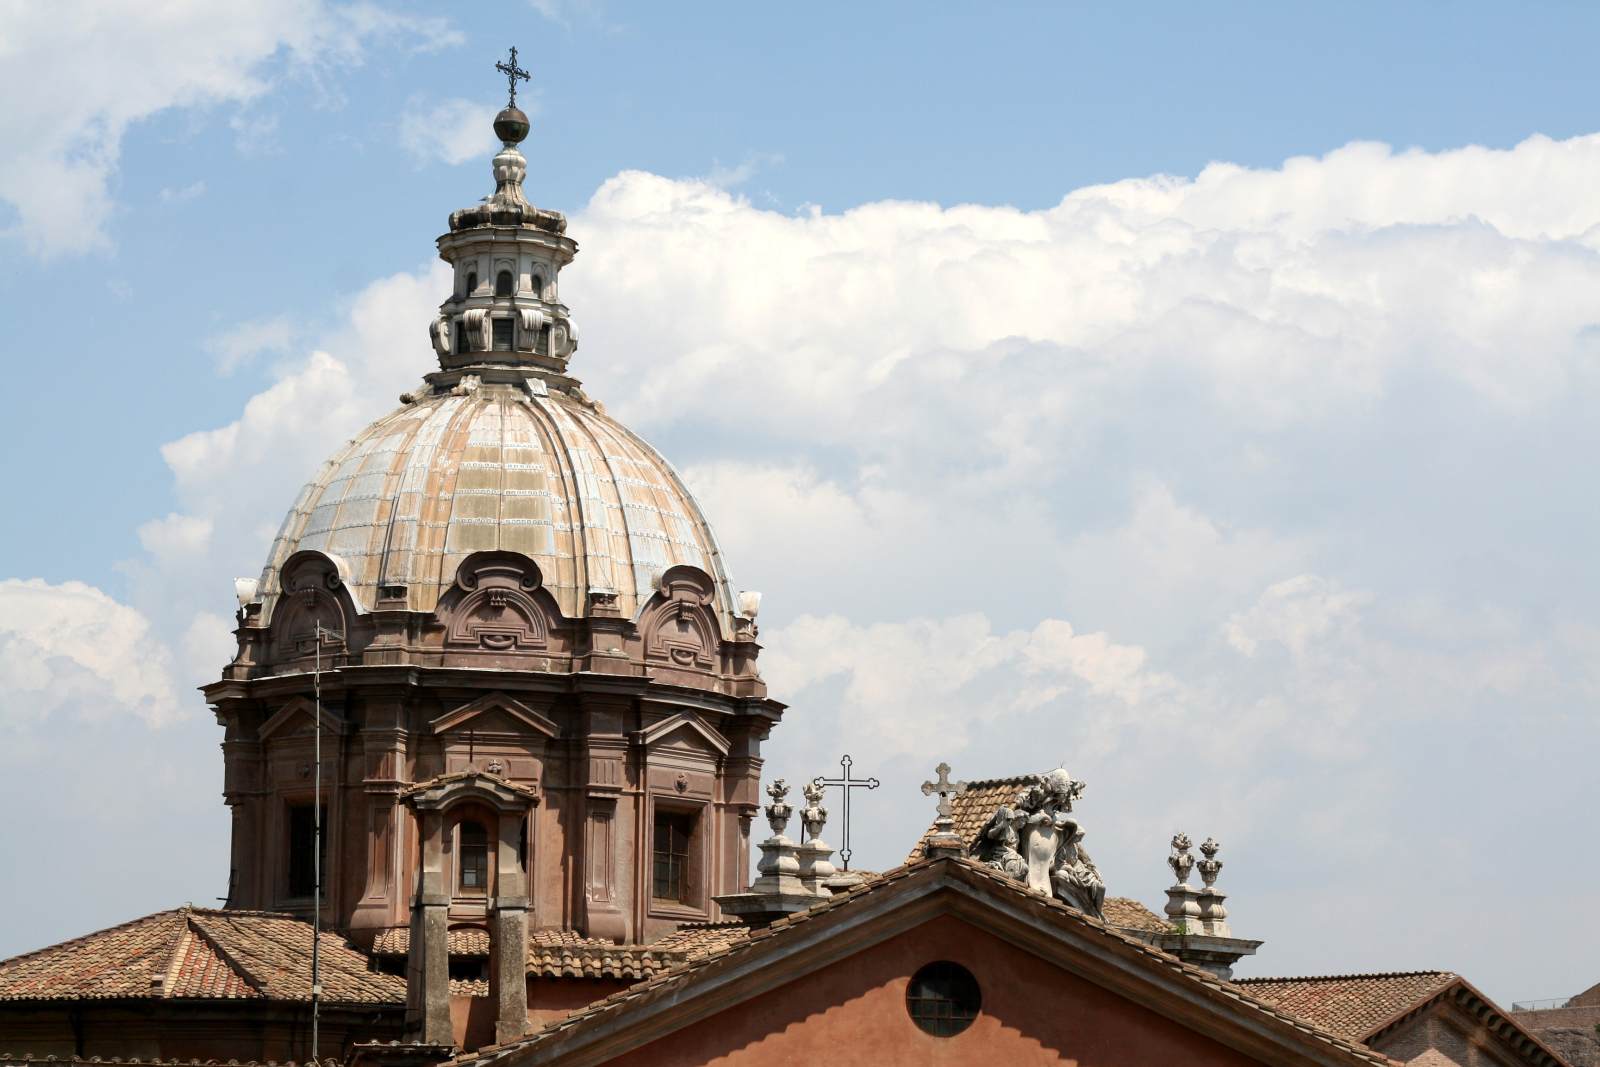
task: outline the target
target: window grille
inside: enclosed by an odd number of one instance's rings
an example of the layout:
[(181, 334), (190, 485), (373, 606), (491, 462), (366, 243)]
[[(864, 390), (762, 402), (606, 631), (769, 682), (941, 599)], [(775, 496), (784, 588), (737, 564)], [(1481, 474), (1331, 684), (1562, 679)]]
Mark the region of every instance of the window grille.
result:
[(964, 966), (948, 961), (938, 961), (924, 966), (916, 972), (907, 988), (907, 1010), (916, 1025), (925, 1032), (938, 1037), (952, 1037), (967, 1029), (976, 1018), (981, 1008), (981, 992), (976, 978)]
[(474, 822), (462, 822), (458, 828), (458, 877), (459, 891), (464, 895), (482, 895), (488, 891), (488, 844), (486, 831), (481, 824)]
[(692, 905), (694, 886), (691, 850), (694, 835), (695, 817), (692, 813), (659, 811), (655, 814), (653, 848), (653, 897), (658, 900)]

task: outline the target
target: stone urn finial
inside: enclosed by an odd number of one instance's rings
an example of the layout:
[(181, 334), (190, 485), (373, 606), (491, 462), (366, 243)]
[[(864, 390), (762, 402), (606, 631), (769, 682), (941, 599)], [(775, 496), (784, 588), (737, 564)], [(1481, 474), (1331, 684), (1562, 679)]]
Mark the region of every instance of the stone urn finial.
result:
[(1180, 831), (1171, 840), (1172, 851), (1167, 860), (1176, 877), (1175, 885), (1187, 885), (1187, 880), (1195, 861), (1190, 852), (1192, 842), (1188, 835)]
[(1215, 859), (1221, 845), (1209, 836), (1199, 847), (1205, 858), (1197, 864), (1204, 886), (1208, 888), (1212, 888), (1223, 865), (1222, 861)]
[(783, 837), (793, 810), (791, 805), (785, 800), (790, 790), (783, 778), (775, 779), (765, 790), (773, 802), (764, 809), (774, 837)]

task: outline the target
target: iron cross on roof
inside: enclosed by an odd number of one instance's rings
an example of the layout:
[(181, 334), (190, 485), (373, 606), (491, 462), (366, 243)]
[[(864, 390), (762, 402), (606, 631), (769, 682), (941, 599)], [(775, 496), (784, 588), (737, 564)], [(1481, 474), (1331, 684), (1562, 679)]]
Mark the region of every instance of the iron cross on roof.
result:
[(852, 853), (849, 845), (850, 839), (850, 806), (851, 790), (855, 788), (877, 789), (881, 783), (874, 777), (863, 779), (855, 779), (851, 777), (852, 758), (846, 753), (841, 760), (842, 774), (840, 778), (832, 779), (820, 776), (812, 780), (814, 784), (826, 787), (840, 787), (842, 791), (841, 817), (842, 825), (840, 856), (843, 870), (848, 871), (850, 858)]
[(529, 81), (531, 76), (528, 71), (519, 67), (517, 63), (517, 50), (514, 46), (509, 49), (509, 63), (497, 62), (496, 69), (507, 75), (509, 93), (508, 108), (514, 108), (518, 80)]

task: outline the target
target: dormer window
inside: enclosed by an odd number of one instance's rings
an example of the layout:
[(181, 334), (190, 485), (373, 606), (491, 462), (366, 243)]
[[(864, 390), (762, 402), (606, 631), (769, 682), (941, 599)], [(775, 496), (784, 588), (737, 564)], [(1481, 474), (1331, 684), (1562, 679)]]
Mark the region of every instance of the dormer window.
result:
[(512, 273), (507, 270), (502, 270), (496, 275), (495, 292), (495, 297), (508, 297), (513, 295), (514, 289), (514, 281)]

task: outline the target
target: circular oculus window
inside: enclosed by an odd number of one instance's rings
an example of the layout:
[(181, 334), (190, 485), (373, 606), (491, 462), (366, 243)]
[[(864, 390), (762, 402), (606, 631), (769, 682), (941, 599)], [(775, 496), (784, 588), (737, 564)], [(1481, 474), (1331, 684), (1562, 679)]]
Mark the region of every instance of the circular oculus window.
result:
[(908, 1014), (921, 1030), (936, 1037), (952, 1037), (966, 1030), (976, 1018), (981, 1008), (981, 991), (975, 976), (963, 966), (949, 961), (937, 961), (924, 966), (915, 973), (908, 986), (906, 997)]

